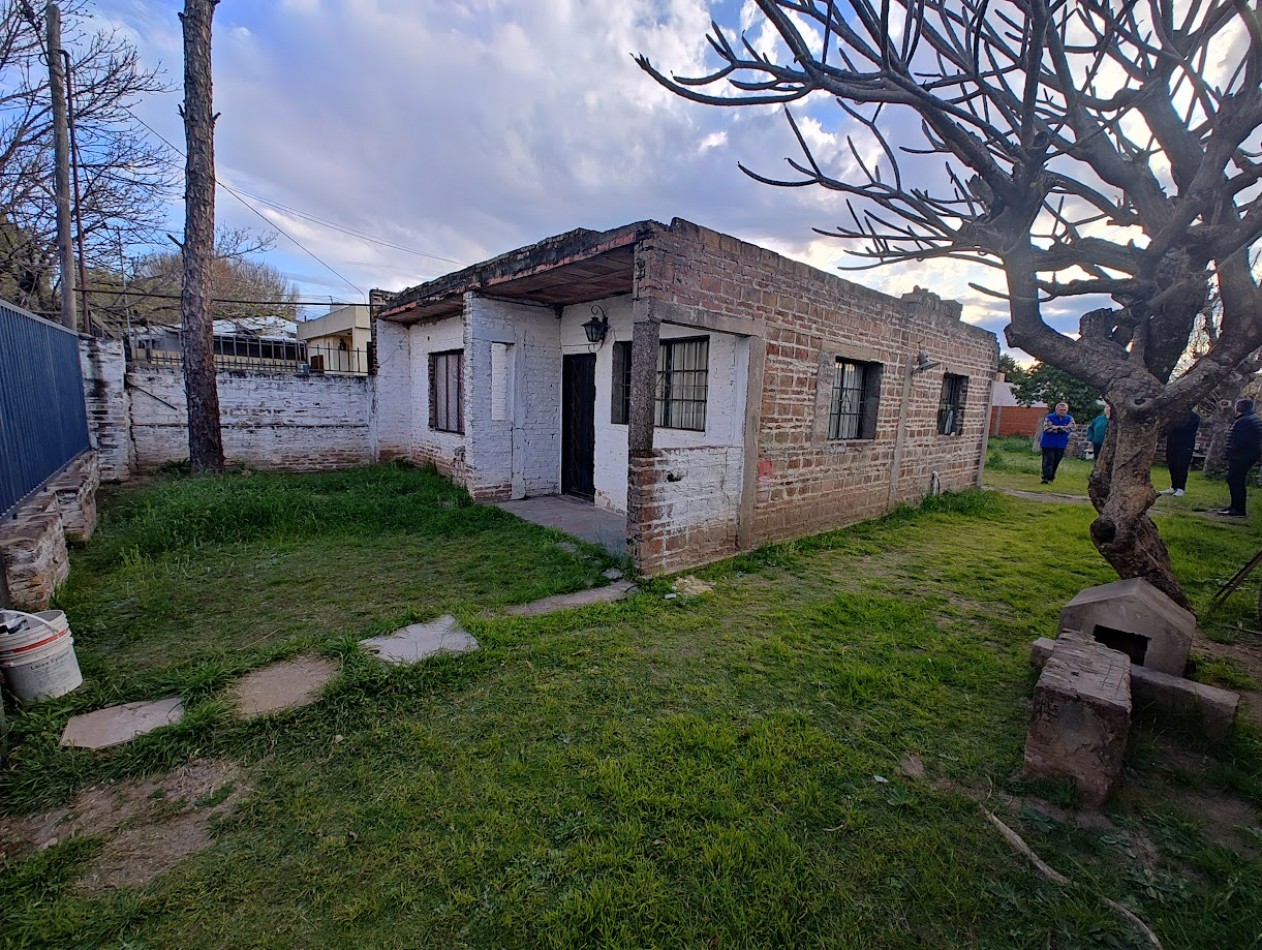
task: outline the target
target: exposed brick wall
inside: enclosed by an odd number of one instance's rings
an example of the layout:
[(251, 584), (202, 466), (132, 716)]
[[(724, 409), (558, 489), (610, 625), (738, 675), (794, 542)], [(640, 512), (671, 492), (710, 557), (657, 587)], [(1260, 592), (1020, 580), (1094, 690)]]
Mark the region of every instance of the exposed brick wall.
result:
[[(376, 458), (370, 425), (372, 379), (367, 377), (314, 375), (303, 378), (292, 374), (220, 370), (217, 374), (222, 433), (227, 463), (269, 470), (315, 470), (366, 464)], [(182, 371), (175, 367), (156, 367), (133, 364), (127, 371), (132, 436), (135, 446), (137, 467), (143, 471), (188, 458), (187, 415)]]
[(107, 481), (124, 481), (130, 476), (136, 463), (130, 428), (130, 400), (125, 384), (126, 365), (122, 342), (83, 337), (80, 341), (80, 357), (91, 443), (99, 458), (101, 478)]
[(95, 494), (101, 480), (97, 454), (88, 451), (45, 487), (25, 501), (12, 516), (0, 523), (0, 571), (3, 575), (0, 589), (11, 606), (28, 611), (38, 611), (49, 608), (56, 590), (69, 575), (67, 537), (85, 541), (94, 531), (97, 520)]
[(664, 449), (631, 457), (628, 480), (639, 490), (629, 493), (635, 507), (629, 518), (632, 545), (642, 570), (652, 574), (668, 572), (737, 554), (738, 517), (743, 473), (743, 452), (739, 445)]
[(1002, 406), (993, 406), (991, 411), (990, 436), (1028, 436), (1039, 430), (1043, 419), (1049, 412), (1048, 407)]
[[(676, 219), (668, 229), (654, 229), (638, 246), (636, 295), (755, 321), (766, 337), (766, 354), (758, 443), (758, 475), (752, 541), (756, 544), (813, 533), (876, 516), (898, 502), (919, 501), (936, 482), (949, 491), (976, 484), (988, 423), (989, 388), (997, 367), (998, 349), (995, 335), (957, 320), (949, 306), (898, 300), (741, 241)], [(827, 440), (828, 378), (837, 357), (879, 363), (883, 366), (874, 439), (841, 441)], [(944, 372), (968, 377), (963, 432), (958, 435), (938, 435), (937, 417)], [(903, 391), (910, 365), (921, 350), (939, 365), (911, 375), (905, 409)], [(641, 568), (658, 571), (667, 563), (647, 548), (640, 553)], [(631, 474), (631, 493), (655, 491), (642, 483), (647, 471)], [(698, 548), (693, 564), (714, 559)]]

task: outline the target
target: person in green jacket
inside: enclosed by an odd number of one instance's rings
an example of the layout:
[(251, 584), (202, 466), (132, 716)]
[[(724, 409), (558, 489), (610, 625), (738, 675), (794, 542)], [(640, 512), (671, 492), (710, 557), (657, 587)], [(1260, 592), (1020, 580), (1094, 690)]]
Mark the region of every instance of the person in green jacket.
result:
[(1102, 412), (1092, 420), (1087, 429), (1087, 438), (1093, 447), (1093, 457), (1098, 460), (1104, 443), (1111, 413), (1110, 408), (1106, 403)]

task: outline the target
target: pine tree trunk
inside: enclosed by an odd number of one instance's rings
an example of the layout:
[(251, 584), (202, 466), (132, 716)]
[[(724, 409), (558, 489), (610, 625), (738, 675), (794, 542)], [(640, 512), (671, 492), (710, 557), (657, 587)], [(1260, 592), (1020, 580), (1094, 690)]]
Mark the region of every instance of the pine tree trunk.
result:
[(214, 257), (214, 118), (212, 110), (211, 25), (216, 0), (186, 0), (182, 16), (185, 60), (186, 218), (183, 252), (184, 270), (181, 305), (185, 383), (187, 401), (190, 463), (193, 472), (223, 472), (224, 464), (214, 357), (211, 270)]

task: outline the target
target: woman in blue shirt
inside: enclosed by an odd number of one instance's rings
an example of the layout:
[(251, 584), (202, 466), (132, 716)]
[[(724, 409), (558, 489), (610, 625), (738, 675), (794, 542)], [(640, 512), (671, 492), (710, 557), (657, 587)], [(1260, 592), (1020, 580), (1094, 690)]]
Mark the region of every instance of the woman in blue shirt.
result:
[(1056, 405), (1054, 412), (1047, 415), (1043, 421), (1040, 445), (1042, 452), (1042, 484), (1047, 484), (1053, 481), (1058, 467), (1067, 447), (1075, 422), (1069, 412), (1068, 403), (1061, 402)]

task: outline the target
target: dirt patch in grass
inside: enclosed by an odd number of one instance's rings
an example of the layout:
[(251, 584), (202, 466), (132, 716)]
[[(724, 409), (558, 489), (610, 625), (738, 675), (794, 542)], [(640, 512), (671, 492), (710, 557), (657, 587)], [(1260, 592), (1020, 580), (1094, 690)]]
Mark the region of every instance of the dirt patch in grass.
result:
[(179, 861), (210, 846), (212, 821), (226, 815), (252, 790), (235, 763), (219, 760), (196, 760), (163, 775), (124, 783), (96, 786), (82, 791), (71, 806), (39, 815), (0, 819), (0, 851), (8, 858), (48, 848), (76, 835), (91, 835), (103, 839), (101, 852), (76, 886), (84, 892), (98, 892), (117, 887), (142, 885), (174, 867)]

